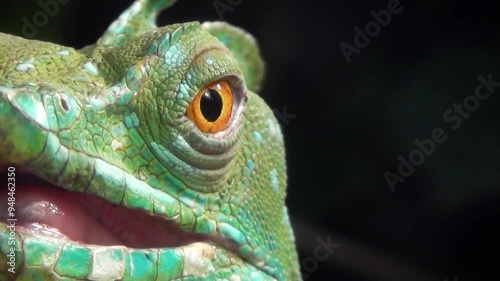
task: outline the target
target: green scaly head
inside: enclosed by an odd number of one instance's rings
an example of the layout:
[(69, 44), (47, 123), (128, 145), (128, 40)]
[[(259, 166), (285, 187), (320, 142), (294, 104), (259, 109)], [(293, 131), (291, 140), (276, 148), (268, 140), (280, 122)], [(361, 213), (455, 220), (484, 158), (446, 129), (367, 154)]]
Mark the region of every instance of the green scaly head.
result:
[[(57, 196), (68, 196), (117, 232), (130, 232), (135, 239), (122, 238), (123, 244), (102, 246), (91, 239), (73, 239), (65, 233), (50, 235), (33, 229), (33, 225), (23, 225), (22, 219), (37, 222), (37, 214), (27, 208), (19, 214), (17, 231), (12, 232), (5, 223), (0, 223), (0, 280), (300, 280), (293, 235), (285, 206), (286, 168), (282, 133), (272, 111), (256, 93), (262, 81), (264, 66), (254, 39), (243, 30), (221, 22), (176, 24), (158, 28), (154, 22), (158, 13), (176, 1), (137, 1), (114, 22), (96, 44), (79, 50), (44, 42), (27, 40), (0, 33), (0, 166), (12, 166), (19, 170), (28, 171), (45, 181), (47, 194), (64, 189)], [(106, 208), (136, 219), (154, 234), (146, 237), (133, 233), (141, 231), (134, 222), (125, 227), (100, 210)], [(15, 270), (9, 270), (10, 237), (17, 244)], [(1, 211), (8, 209), (2, 196)], [(22, 192), (23, 186), (17, 185), (17, 191)], [(36, 193), (36, 186), (27, 189)]]

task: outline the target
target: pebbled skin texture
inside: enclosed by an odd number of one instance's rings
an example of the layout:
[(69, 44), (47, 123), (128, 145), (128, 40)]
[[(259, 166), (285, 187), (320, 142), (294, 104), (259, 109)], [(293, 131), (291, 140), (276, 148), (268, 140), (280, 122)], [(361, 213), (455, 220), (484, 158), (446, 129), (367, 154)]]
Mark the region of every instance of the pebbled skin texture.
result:
[[(212, 242), (197, 242), (179, 247), (147, 249), (135, 249), (118, 246), (105, 247), (34, 235), (18, 229), (12, 234), (5, 223), (0, 223), (0, 280), (301, 280), (293, 234), (285, 206), (286, 172), (283, 138), (280, 127), (271, 110), (257, 94), (263, 77), (264, 66), (254, 39), (242, 30), (222, 22), (200, 24), (195, 22), (158, 27), (154, 24), (157, 13), (176, 2), (163, 0), (138, 0), (113, 23), (96, 44), (79, 50), (46, 42), (28, 40), (0, 33), (0, 165), (25, 169), (55, 186), (70, 191), (96, 195), (115, 204), (153, 214), (176, 224), (185, 231), (200, 233), (213, 238)], [(232, 86), (235, 103), (230, 123), (226, 129), (216, 134), (202, 133), (186, 115), (186, 109), (202, 86), (223, 78)], [(15, 274), (8, 270), (9, 239), (11, 235), (19, 247), (16, 251)]]

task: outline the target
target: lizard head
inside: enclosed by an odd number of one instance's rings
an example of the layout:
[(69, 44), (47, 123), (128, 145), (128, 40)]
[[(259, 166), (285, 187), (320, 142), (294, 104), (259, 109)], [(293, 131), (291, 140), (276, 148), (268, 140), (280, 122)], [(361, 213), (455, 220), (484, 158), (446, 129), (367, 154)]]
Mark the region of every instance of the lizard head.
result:
[[(152, 280), (156, 277), (166, 280), (189, 277), (230, 279), (287, 280), (299, 279), (294, 240), (285, 205), (286, 169), (283, 139), (280, 127), (271, 110), (256, 93), (261, 84), (264, 67), (254, 39), (242, 30), (224, 23), (185, 23), (153, 28), (142, 22), (136, 23), (134, 16), (149, 11), (146, 0), (139, 8), (137, 2), (126, 13), (130, 29), (123, 28), (123, 19), (112, 25), (97, 44), (78, 51), (54, 45), (40, 45), (51, 58), (53, 69), (41, 77), (17, 70), (15, 65), (0, 81), (0, 166), (10, 166), (9, 171), (17, 170), (17, 227), (13, 238), (19, 246), (17, 269), (22, 274), (40, 273), (52, 280), (62, 277), (97, 280), (111, 280), (129, 277)], [(7, 224), (0, 227), (2, 255), (7, 256), (10, 231)], [(33, 68), (51, 67), (34, 54)], [(6, 190), (1, 196), (3, 212), (8, 209)], [(30, 41), (19, 39), (20, 44), (31, 45)], [(151, 1), (157, 9), (159, 1)]]

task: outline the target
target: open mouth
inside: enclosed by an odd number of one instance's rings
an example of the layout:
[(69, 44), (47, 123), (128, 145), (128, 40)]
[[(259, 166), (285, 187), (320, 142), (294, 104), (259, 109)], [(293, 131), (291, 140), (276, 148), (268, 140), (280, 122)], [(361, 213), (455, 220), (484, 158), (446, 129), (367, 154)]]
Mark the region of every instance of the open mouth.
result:
[[(52, 247), (68, 249), (88, 249), (92, 254), (91, 260), (81, 261), (77, 255), (70, 258), (76, 267), (81, 267), (78, 274), (66, 272), (67, 276), (87, 280), (121, 280), (127, 273), (143, 280), (155, 280), (155, 273), (168, 279), (186, 277), (206, 277), (216, 269), (210, 264), (215, 260), (223, 267), (229, 268), (236, 265), (232, 263), (239, 261), (240, 265), (257, 270), (237, 254), (237, 246), (233, 241), (218, 235), (202, 234), (183, 229), (176, 223), (140, 210), (132, 209), (113, 204), (95, 195), (67, 191), (42, 180), (32, 174), (21, 172), (17, 168), (15, 176), (15, 194), (10, 195), (7, 188), (0, 188), (0, 226), (9, 224), (9, 220), (16, 219), (14, 231), (24, 239), (29, 238), (31, 248), (48, 249)], [(27, 261), (31, 261), (31, 267), (51, 268), (57, 260), (58, 251), (47, 254), (44, 250), (34, 252), (30, 250), (24, 253)], [(134, 271), (135, 266), (143, 267), (148, 262), (151, 273), (143, 275)], [(0, 168), (0, 182), (7, 183), (7, 168)], [(25, 251), (26, 242), (21, 242), (20, 251)], [(14, 205), (9, 205), (9, 197), (15, 197)], [(265, 279), (270, 277), (263, 272), (259, 272)], [(124, 258), (116, 260), (116, 253)], [(88, 273), (86, 268), (92, 268)], [(127, 259), (129, 264), (124, 264)]]
[[(16, 228), (20, 231), (38, 236), (47, 236), (60, 239), (66, 239), (80, 243), (104, 246), (125, 246), (129, 248), (167, 248), (184, 246), (196, 242), (214, 242), (212, 237), (183, 230), (176, 224), (159, 217), (151, 215), (143, 211), (115, 205), (96, 196), (67, 191), (56, 187), (28, 173), (17, 173), (16, 177), (15, 206), (13, 213), (8, 211), (8, 193), (6, 189), (0, 195), (0, 218), (4, 222), (13, 217), (17, 219)], [(7, 183), (7, 179), (1, 182)]]

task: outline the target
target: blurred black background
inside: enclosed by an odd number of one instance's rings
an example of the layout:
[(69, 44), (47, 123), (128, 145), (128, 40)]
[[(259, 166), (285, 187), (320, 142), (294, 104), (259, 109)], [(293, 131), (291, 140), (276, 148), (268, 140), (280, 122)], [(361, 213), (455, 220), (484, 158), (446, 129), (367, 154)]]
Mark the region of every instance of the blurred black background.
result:
[[(257, 38), (267, 65), (266, 81), (261, 94), (277, 112), (289, 114), (282, 121), (287, 147), (289, 186), (287, 201), (295, 230), (303, 273), (306, 280), (362, 281), (367, 280), (399, 281), (412, 280), (487, 281), (500, 280), (499, 254), (500, 177), (498, 173), (500, 150), (499, 117), (500, 87), (458, 123), (444, 120), (443, 113), (466, 100), (472, 105), (470, 95), (474, 95), (479, 76), (500, 82), (499, 27), (498, 11), (494, 1), (460, 1), (400, 0), (401, 13), (392, 15), (390, 22), (371, 38), (369, 43), (351, 55), (349, 64), (339, 45), (343, 42), (355, 47), (355, 27), (362, 29), (374, 18), (370, 12), (385, 9), (395, 0), (319, 1), (209, 0), (205, 1), (183, 0), (160, 16), (159, 25), (196, 20), (203, 21), (224, 20), (244, 28)], [(65, 0), (66, 4), (34, 34), (34, 38), (79, 48), (95, 42), (109, 25), (132, 1)], [(434, 128), (441, 128), (447, 137), (404, 181), (395, 183), (392, 192), (384, 176), (387, 171), (398, 175), (399, 155), (406, 159), (417, 146), (414, 141), (431, 138)], [(42, 10), (37, 1), (3, 1), (0, 13), (0, 31), (23, 36), (23, 16), (31, 21), (35, 13)], [(325, 261), (314, 257), (315, 248), (322, 246), (320, 240), (339, 244)], [(224, 4), (232, 6), (230, 11), (216, 12)]]

